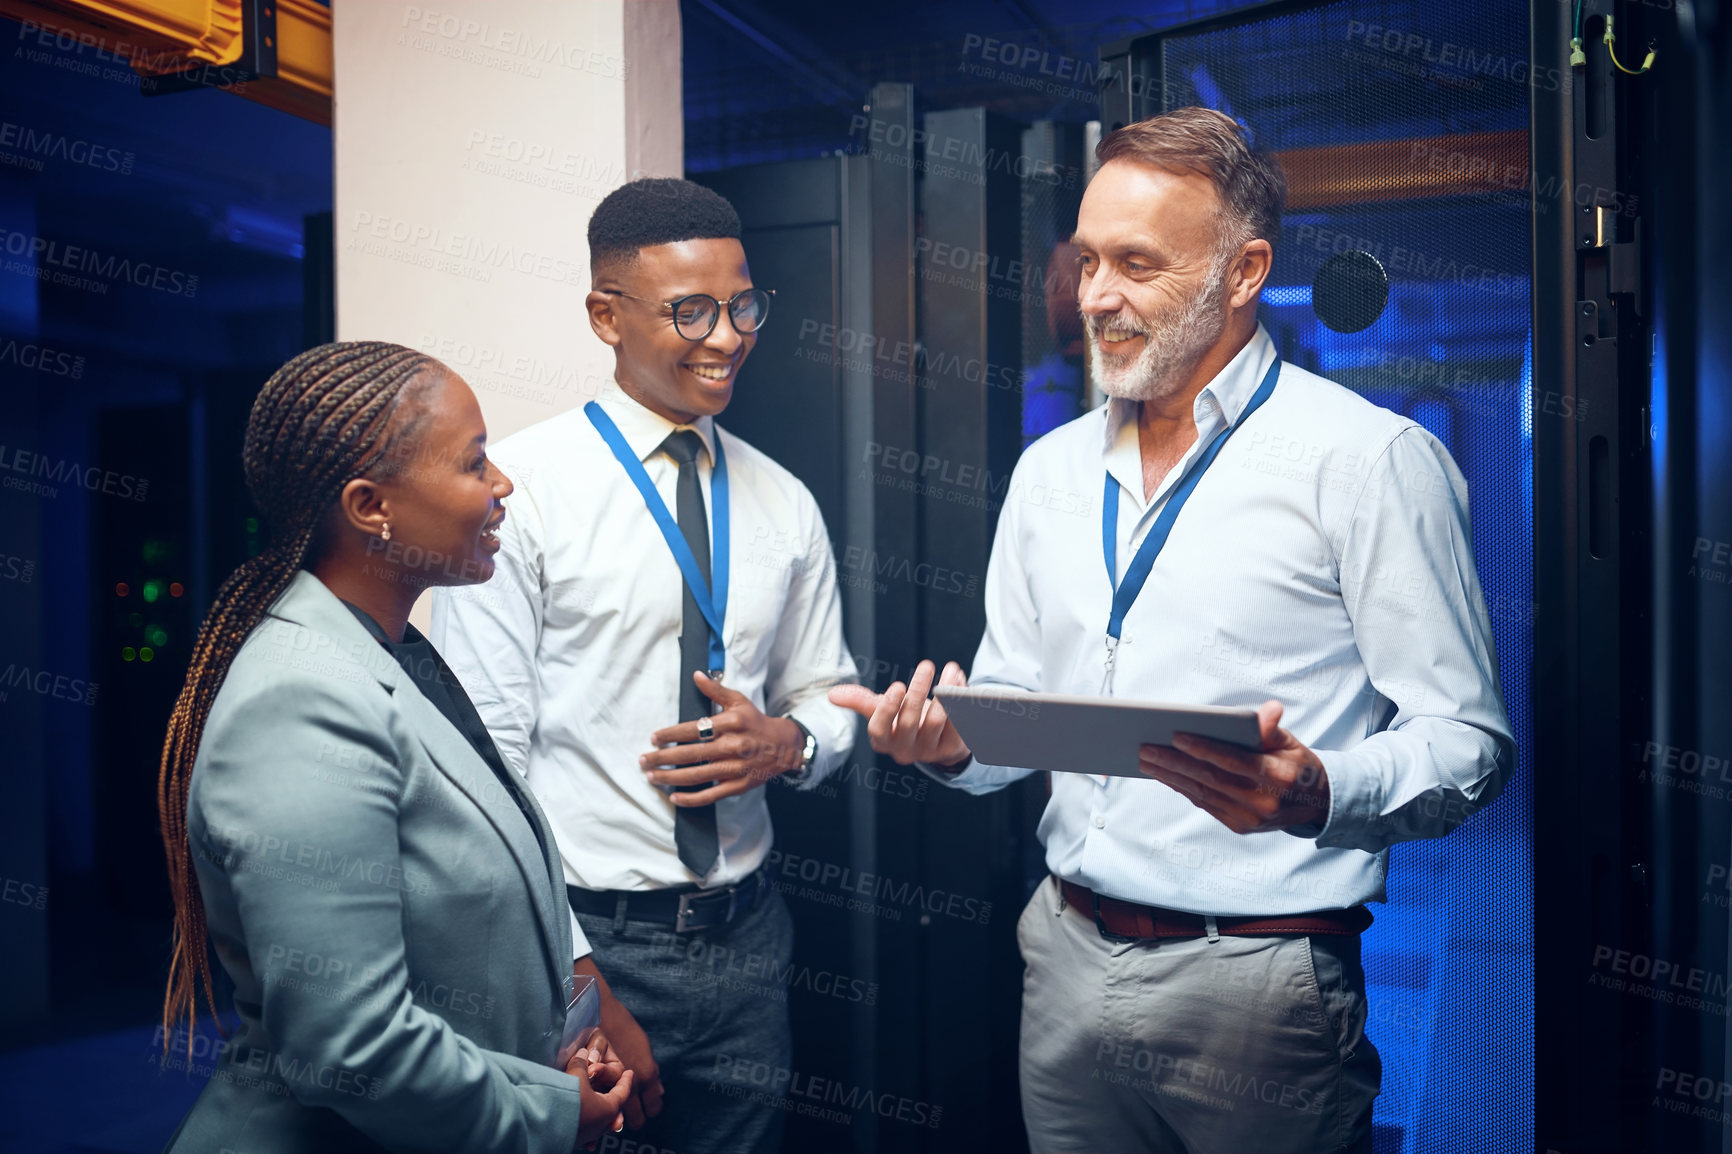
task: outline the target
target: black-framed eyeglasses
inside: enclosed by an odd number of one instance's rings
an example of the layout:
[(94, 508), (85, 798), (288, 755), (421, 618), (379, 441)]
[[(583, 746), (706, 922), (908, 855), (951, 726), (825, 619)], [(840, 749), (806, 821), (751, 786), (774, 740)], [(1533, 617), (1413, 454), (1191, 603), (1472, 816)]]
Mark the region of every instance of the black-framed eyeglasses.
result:
[(621, 296), (657, 306), (665, 312), (671, 312), (676, 333), (688, 341), (703, 341), (713, 330), (725, 305), (735, 330), (744, 336), (757, 332), (766, 320), (774, 290), (753, 287), (737, 293), (725, 302), (704, 293), (690, 294), (670, 301), (660, 302), (618, 290), (598, 290), (604, 293)]

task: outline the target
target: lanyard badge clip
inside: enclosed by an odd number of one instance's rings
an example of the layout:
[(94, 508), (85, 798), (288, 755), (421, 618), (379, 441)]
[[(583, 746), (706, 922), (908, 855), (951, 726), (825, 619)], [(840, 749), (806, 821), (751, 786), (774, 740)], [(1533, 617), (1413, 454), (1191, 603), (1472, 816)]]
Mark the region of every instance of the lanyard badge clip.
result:
[(1109, 633), (1105, 639), (1106, 654), (1105, 659), (1105, 667), (1101, 692), (1105, 696), (1109, 691), (1112, 680), (1116, 662), (1116, 654), (1119, 643), (1119, 638)]

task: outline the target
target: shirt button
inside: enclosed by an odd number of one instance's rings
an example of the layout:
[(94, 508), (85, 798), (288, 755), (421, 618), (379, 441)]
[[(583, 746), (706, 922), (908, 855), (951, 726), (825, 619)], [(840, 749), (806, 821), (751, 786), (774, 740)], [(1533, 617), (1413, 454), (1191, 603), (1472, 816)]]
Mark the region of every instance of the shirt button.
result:
[(1104, 817), (1098, 815), (1093, 818), (1094, 827), (1098, 829), (1104, 829), (1106, 823)]

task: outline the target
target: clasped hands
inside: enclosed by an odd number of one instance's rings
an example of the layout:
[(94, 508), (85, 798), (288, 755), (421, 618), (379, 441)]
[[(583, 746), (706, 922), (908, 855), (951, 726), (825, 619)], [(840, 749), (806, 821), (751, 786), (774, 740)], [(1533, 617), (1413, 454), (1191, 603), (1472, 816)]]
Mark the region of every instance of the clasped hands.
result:
[(603, 1033), (598, 1030), (587, 1045), (578, 1049), (567, 1062), (564, 1073), (579, 1078), (583, 1084), (577, 1145), (588, 1146), (606, 1134), (620, 1132), (624, 1126), (626, 1105), (632, 1090), (633, 1074), (614, 1051)]
[[(756, 787), (778, 775), (800, 768), (805, 738), (799, 726), (785, 718), (766, 716), (743, 694), (700, 672), (693, 672), (695, 685), (722, 709), (710, 718), (712, 738), (703, 742), (696, 719), (660, 729), (651, 736), (652, 750), (640, 756), (640, 764), (653, 784), (676, 789), (669, 797), (679, 807), (705, 806)], [(709, 788), (687, 789), (708, 784)]]
[[(1143, 775), (1169, 786), (1237, 834), (1320, 825), (1328, 819), (1330, 801), (1328, 776), (1319, 757), (1279, 724), (1284, 706), (1270, 699), (1257, 708), (1262, 748), (1255, 750), (1190, 734), (1175, 734), (1173, 746), (1141, 745), (1138, 766)], [(960, 769), (971, 755), (940, 702), (930, 697), (937, 669), (932, 661), (920, 661), (909, 683), (895, 682), (880, 695), (859, 684), (831, 689), (828, 699), (867, 718), (867, 730), (873, 749), (903, 765), (919, 762)], [(966, 685), (966, 678), (959, 665), (951, 661), (936, 680), (939, 685)]]

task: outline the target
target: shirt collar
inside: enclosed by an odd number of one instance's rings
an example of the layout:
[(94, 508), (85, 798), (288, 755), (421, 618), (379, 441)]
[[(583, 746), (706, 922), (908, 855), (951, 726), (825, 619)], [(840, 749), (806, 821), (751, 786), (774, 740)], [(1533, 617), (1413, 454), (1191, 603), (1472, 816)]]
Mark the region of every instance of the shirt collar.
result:
[[(1229, 422), (1237, 419), (1260, 384), (1276, 354), (1272, 340), (1260, 322), (1251, 339), (1199, 393), (1194, 402), (1193, 413), (1200, 433), (1207, 431), (1223, 414)], [(1104, 447), (1109, 452), (1118, 441), (1125, 426), (1135, 426), (1139, 412), (1139, 403), (1115, 397), (1110, 399), (1106, 420)]]
[(655, 453), (670, 433), (679, 428), (688, 428), (698, 433), (713, 466), (714, 459), (714, 438), (717, 434), (713, 419), (709, 416), (700, 416), (691, 425), (678, 425), (643, 405), (624, 391), (615, 380), (610, 379), (607, 385), (601, 389), (596, 399), (614, 421), (620, 432), (640, 461), (645, 461)]
[[(1249, 341), (1196, 396), (1192, 411), (1198, 430), (1197, 445), (1204, 445), (1220, 428), (1239, 417), (1276, 357), (1273, 342), (1260, 323)], [(1143, 498), (1142, 462), (1137, 430), (1139, 402), (1111, 397), (1106, 416), (1103, 450), (1107, 473), (1140, 502)], [(1194, 445), (1187, 457), (1197, 451)]]
[[(1197, 404), (1201, 406), (1206, 398), (1217, 407), (1228, 423), (1236, 421), (1249, 403), (1277, 355), (1272, 340), (1260, 322), (1251, 339), (1221, 371), (1199, 395)], [(1200, 408), (1195, 410), (1200, 423), (1205, 415), (1213, 415)]]

